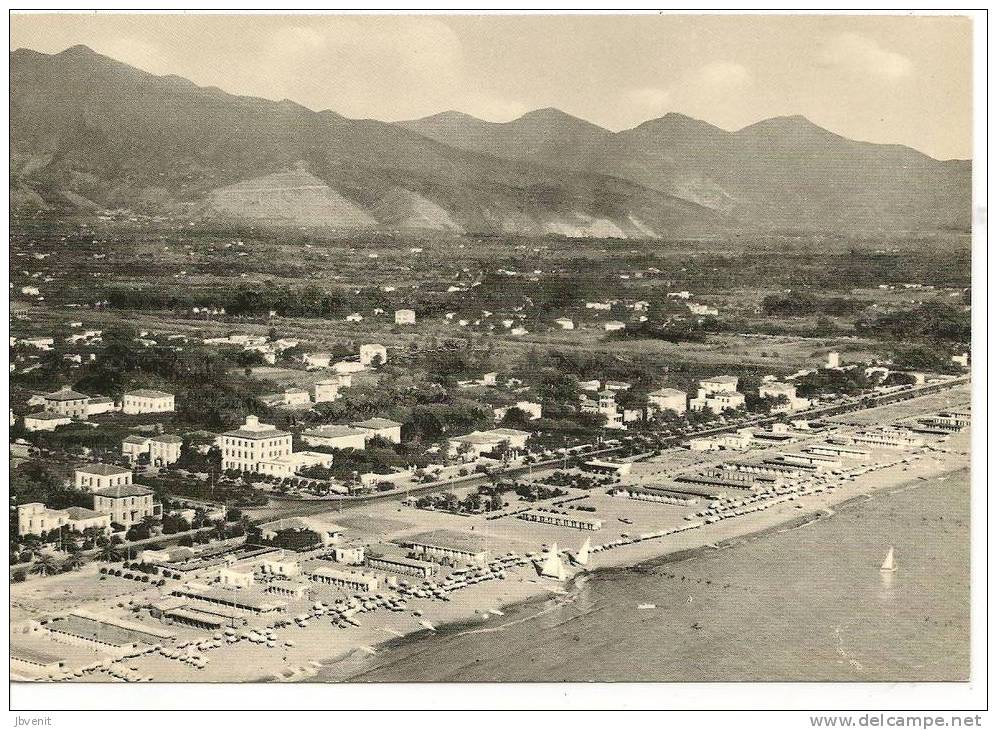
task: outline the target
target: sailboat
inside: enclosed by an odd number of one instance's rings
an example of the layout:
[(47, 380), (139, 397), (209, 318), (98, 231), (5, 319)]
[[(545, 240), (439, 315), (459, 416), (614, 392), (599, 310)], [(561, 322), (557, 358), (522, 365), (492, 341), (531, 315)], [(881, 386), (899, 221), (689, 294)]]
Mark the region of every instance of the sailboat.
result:
[(562, 581), (566, 579), (566, 572), (560, 558), (556, 541), (551, 547), (541, 569), (541, 576)]
[(894, 549), (891, 545), (881, 567), (881, 572), (888, 573), (896, 572), (897, 568), (895, 562)]
[(589, 557), (589, 553), (591, 548), (591, 543), (590, 538), (586, 538), (574, 558), (574, 561), (579, 565), (587, 565)]

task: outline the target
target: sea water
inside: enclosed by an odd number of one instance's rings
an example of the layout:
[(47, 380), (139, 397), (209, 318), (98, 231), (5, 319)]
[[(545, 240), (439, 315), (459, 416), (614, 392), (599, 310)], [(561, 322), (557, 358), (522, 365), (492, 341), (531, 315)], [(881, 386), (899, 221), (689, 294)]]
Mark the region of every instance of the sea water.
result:
[[(917, 481), (855, 500), (804, 524), (779, 528), (719, 548), (647, 562), (632, 568), (602, 570), (583, 577), (565, 596), (535, 600), (510, 608), (483, 630), (480, 624), (450, 627), (433, 636), (403, 638), (375, 656), (355, 657), (322, 670), (314, 681), (765, 681), (941, 681), (969, 678), (969, 470), (939, 480)], [(879, 568), (890, 545), (895, 547), (898, 571), (885, 575)], [(639, 604), (655, 604), (655, 609), (637, 610)]]

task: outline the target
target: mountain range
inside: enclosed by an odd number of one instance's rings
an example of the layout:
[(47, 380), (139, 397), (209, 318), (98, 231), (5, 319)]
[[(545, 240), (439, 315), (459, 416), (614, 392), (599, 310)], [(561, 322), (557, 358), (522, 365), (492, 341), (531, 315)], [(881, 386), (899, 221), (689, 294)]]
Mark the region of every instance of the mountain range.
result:
[(156, 76), (101, 55), (83, 45), (50, 55), (20, 48), (10, 55), (11, 209), (128, 208), (147, 212), (328, 226), (345, 230), (444, 231), (491, 234), (672, 238), (715, 235), (732, 231), (822, 232), (853, 235), (969, 229), (972, 168), (967, 160), (938, 161), (908, 147), (857, 142), (828, 131), (799, 116), (777, 117), (731, 132), (675, 112), (616, 133), (555, 109), (538, 109), (508, 123), (492, 123), (454, 111), (399, 123), (347, 118), (330, 111), (313, 111), (293, 102), (237, 96), (175, 76)]

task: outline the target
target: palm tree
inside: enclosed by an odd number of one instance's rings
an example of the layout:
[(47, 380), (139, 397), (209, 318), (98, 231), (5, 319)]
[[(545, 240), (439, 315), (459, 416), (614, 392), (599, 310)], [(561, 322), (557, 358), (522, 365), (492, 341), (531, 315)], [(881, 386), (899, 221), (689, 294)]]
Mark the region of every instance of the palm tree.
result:
[(46, 576), (58, 570), (58, 563), (52, 555), (46, 553), (40, 555), (35, 561), (31, 569), (32, 572)]
[(103, 533), (102, 529), (95, 527), (86, 527), (82, 533), (85, 544), (93, 546), (97, 546), (97, 540)]
[(64, 571), (78, 570), (87, 562), (79, 551), (72, 551), (63, 563), (62, 567)]
[(121, 555), (113, 544), (108, 544), (100, 548), (97, 556), (99, 560), (106, 562), (115, 562), (121, 559)]

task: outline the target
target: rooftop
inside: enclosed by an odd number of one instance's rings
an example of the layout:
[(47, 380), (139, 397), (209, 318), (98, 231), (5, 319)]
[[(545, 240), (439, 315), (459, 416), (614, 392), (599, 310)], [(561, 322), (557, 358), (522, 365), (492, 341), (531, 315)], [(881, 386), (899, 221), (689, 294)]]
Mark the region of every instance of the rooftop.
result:
[(151, 438), (143, 436), (135, 435), (129, 435), (123, 439), (123, 443), (145, 445)]
[(357, 428), (374, 429), (382, 429), (399, 427), (403, 424), (384, 418), (375, 417), (362, 421), (352, 422), (350, 425)]
[(304, 435), (329, 438), (336, 438), (350, 436), (362, 435), (366, 436), (368, 432), (364, 429), (356, 428), (349, 426), (332, 424), (322, 426), (304, 431)]
[(150, 438), (150, 440), (158, 443), (181, 444), (183, 443), (183, 439), (177, 435), (171, 434), (160, 434)]
[(71, 389), (67, 386), (65, 386), (57, 391), (45, 395), (45, 399), (51, 401), (68, 401), (72, 400), (89, 399), (88, 395), (77, 392)]
[(475, 553), (487, 550), (485, 540), (477, 536), (449, 530), (441, 529), (421, 533), (408, 537), (400, 538), (399, 543), (407, 545), (415, 545), (457, 550), (462, 552)]
[(112, 498), (122, 498), (154, 495), (153, 491), (146, 487), (139, 485), (133, 484), (131, 485), (122, 485), (95, 490), (93, 495)]
[(92, 519), (96, 517), (105, 516), (107, 513), (100, 512), (82, 507), (72, 506), (65, 510), (70, 520)]
[(278, 430), (274, 426), (267, 429), (250, 429), (242, 428), (226, 432), (222, 434), (224, 436), (248, 439), (261, 439), (290, 436), (290, 433)]
[(47, 412), (42, 412), (38, 413), (26, 414), (25, 419), (42, 420), (69, 420), (69, 417), (62, 414)]
[(173, 394), (162, 391), (151, 389), (138, 389), (124, 393), (125, 396), (148, 398), (169, 398), (173, 397)]
[(79, 467), (74, 471), (101, 476), (112, 476), (116, 475), (129, 474), (132, 470), (114, 465), (99, 463), (89, 464)]
[(705, 378), (701, 381), (704, 382), (715, 383), (729, 385), (736, 385), (739, 379), (735, 376), (721, 375)]
[(679, 396), (686, 397), (686, 392), (672, 388), (661, 388), (648, 394), (649, 396), (668, 397), (677, 397)]

